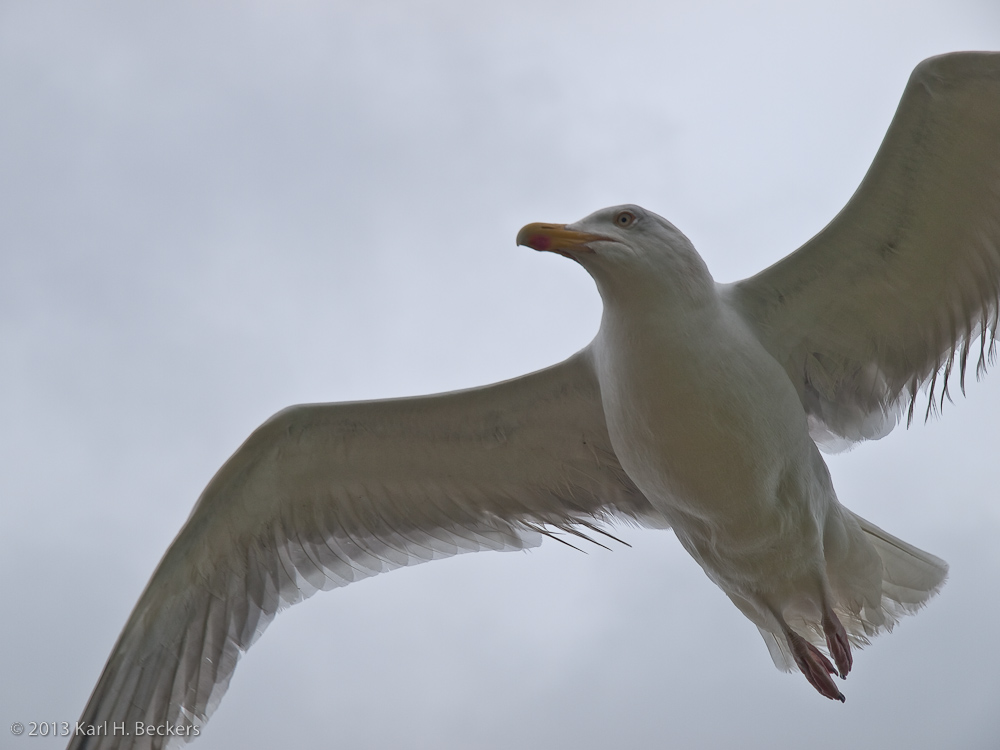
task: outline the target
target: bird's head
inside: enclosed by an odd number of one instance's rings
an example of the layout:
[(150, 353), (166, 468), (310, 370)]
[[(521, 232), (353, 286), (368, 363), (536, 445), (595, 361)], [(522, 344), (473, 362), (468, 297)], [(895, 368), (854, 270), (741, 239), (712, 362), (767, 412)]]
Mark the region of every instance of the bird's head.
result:
[(687, 238), (673, 225), (661, 217), (636, 205), (622, 205), (599, 210), (572, 224), (531, 223), (522, 228), (517, 236), (517, 243), (540, 251), (555, 252), (578, 262), (592, 275), (606, 302), (620, 295), (632, 295), (645, 289), (656, 295), (678, 296), (701, 296), (714, 290), (714, 283), (706, 265)]

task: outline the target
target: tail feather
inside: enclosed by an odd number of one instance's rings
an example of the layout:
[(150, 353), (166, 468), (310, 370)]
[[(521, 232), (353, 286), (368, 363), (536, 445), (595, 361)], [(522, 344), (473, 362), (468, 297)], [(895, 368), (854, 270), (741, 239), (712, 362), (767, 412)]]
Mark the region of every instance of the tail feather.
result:
[[(903, 616), (914, 614), (944, 586), (949, 566), (945, 561), (893, 536), (856, 514), (851, 513), (864, 535), (863, 539), (869, 543), (880, 559), (882, 575), (881, 590), (869, 590), (864, 581), (855, 581), (857, 587), (852, 594), (842, 594), (834, 605), (834, 610), (844, 626), (852, 645), (859, 648), (869, 644), (871, 638), (883, 632), (890, 632)], [(784, 636), (758, 625), (776, 667), (783, 671), (793, 671), (797, 668)], [(789, 623), (801, 635), (822, 651), (827, 652), (825, 636), (818, 622), (799, 621)]]
[(853, 514), (869, 542), (873, 545), (882, 561), (883, 573), (881, 607), (886, 630), (890, 630), (902, 616), (914, 613), (943, 587), (949, 567), (945, 561), (897, 538), (857, 515)]

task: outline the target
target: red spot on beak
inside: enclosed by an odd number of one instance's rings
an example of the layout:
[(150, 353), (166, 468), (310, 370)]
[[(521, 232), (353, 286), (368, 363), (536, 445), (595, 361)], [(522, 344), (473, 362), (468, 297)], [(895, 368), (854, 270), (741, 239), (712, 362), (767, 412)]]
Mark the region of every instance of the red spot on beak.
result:
[(538, 234), (534, 234), (528, 238), (528, 240), (525, 244), (533, 249), (540, 251), (544, 251), (549, 250), (552, 244), (552, 239), (546, 235)]

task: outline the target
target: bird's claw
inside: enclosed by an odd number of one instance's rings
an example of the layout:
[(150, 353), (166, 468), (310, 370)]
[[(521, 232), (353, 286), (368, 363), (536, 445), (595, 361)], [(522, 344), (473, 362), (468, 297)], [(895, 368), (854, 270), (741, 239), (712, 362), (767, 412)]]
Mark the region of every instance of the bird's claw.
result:
[[(838, 674), (838, 670), (818, 649), (796, 633), (788, 631), (787, 638), (795, 661), (802, 673), (818, 692), (828, 698), (845, 702), (846, 698), (833, 681), (831, 675)], [(847, 673), (841, 673), (842, 678)]]
[(847, 634), (842, 624), (835, 614), (831, 612), (823, 619), (823, 625), (829, 651), (835, 662), (840, 678), (845, 680), (853, 665), (853, 659)]

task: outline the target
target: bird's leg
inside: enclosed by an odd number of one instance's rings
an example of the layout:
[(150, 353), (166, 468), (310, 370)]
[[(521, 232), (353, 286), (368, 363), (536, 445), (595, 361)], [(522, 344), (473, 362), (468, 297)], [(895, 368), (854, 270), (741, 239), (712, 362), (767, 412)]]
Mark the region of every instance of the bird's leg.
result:
[(851, 669), (853, 661), (850, 645), (845, 629), (837, 616), (830, 607), (826, 606), (822, 622), (823, 628), (827, 643), (828, 649), (835, 662), (841, 679), (845, 679)]
[(839, 690), (830, 675), (837, 673), (836, 669), (824, 655), (804, 638), (796, 633), (786, 626), (785, 631), (786, 639), (796, 663), (803, 674), (819, 693), (833, 700), (845, 701), (845, 697)]

